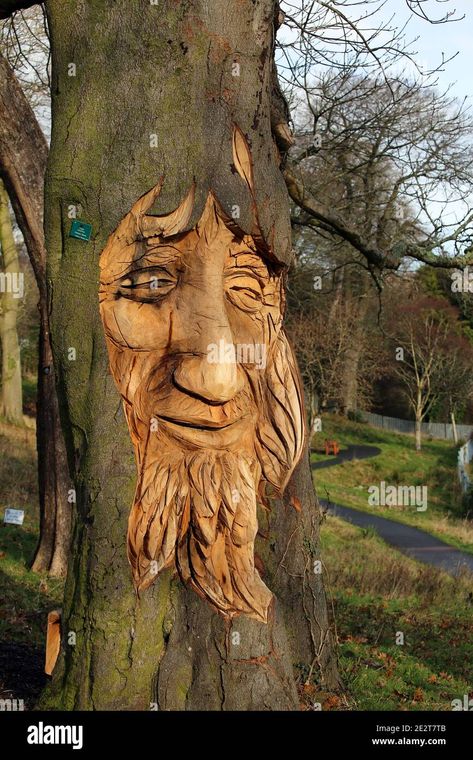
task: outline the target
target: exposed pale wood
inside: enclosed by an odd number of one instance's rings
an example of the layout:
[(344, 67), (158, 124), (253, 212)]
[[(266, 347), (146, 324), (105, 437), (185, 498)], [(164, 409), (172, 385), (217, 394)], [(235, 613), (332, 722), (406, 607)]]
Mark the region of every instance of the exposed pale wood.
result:
[(51, 675), (53, 671), (60, 651), (61, 627), (61, 610), (55, 610), (48, 613), (47, 627), (46, 648), (45, 671), (46, 675)]
[[(235, 221), (227, 216), (211, 190), (201, 217), (192, 229), (184, 231), (193, 210), (194, 186), (176, 210), (165, 216), (147, 216), (163, 185), (163, 180), (138, 200), (110, 237), (101, 255), (100, 309), (108, 345), (111, 370), (122, 397), (137, 460), (138, 484), (128, 526), (128, 553), (137, 590), (146, 589), (163, 569), (174, 565), (183, 580), (228, 618), (242, 613), (266, 622), (272, 595), (255, 568), (254, 543), (258, 529), (257, 496), (268, 483), (281, 494), (300, 457), (304, 441), (304, 421), (301, 386), (294, 356), (283, 329), (283, 269), (261, 254), (255, 239), (237, 228)], [(250, 148), (240, 128), (233, 128), (233, 164), (251, 194), (254, 184)]]

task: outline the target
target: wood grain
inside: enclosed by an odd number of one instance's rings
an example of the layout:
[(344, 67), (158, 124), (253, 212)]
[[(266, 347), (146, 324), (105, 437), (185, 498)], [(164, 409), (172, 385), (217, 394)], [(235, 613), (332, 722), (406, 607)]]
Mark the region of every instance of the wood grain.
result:
[[(122, 398), (137, 461), (138, 481), (128, 526), (128, 554), (137, 590), (148, 588), (163, 569), (174, 566), (182, 579), (226, 617), (245, 614), (266, 623), (272, 596), (254, 565), (254, 544), (258, 529), (258, 496), (269, 485), (281, 494), (301, 455), (305, 435), (302, 390), (294, 355), (282, 326), (284, 302), (284, 267), (277, 265), (257, 226), (253, 236), (238, 228), (238, 221), (225, 213), (215, 194), (210, 190), (200, 220), (189, 230), (196, 190), (193, 184), (176, 210), (160, 217), (148, 214), (165, 184), (162, 177), (156, 186), (139, 198), (109, 239), (101, 255), (100, 309), (109, 352), (111, 371)], [(245, 134), (235, 125), (231, 147), (233, 166), (253, 198), (254, 188), (251, 154)]]

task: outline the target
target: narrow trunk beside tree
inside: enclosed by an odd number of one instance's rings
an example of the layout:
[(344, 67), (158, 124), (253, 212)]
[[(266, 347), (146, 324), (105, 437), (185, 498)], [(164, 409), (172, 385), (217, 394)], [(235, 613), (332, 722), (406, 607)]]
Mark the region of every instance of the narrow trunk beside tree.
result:
[(415, 445), (416, 451), (421, 451), (422, 443), (422, 418), (416, 413), (415, 424)]
[(0, 233), (1, 267), (4, 276), (2, 292), (0, 290), (0, 339), (2, 351), (0, 413), (7, 421), (16, 425), (23, 425), (22, 383), (20, 346), (17, 327), (18, 313), (21, 300), (19, 291), (15, 292), (19, 287), (21, 277), (18, 251), (15, 243), (9, 207), (9, 199), (3, 183), (0, 179)]
[[(275, 4), (272, 0), (216, 0), (203, 4), (104, 3), (71, 1), (65, 13), (62, 0), (50, 0), (47, 5), (52, 41), (53, 81), (53, 131), (46, 181), (45, 222), (54, 356), (69, 462), (77, 496), (76, 525), (63, 609), (61, 654), (51, 684), (42, 697), (41, 707), (72, 709), (298, 710), (303, 682), (307, 680), (323, 692), (340, 688), (319, 554), (320, 515), (314, 492), (307, 454), (299, 464), (282, 499), (273, 499), (270, 511), (260, 510), (256, 554), (264, 582), (276, 595), (275, 607), (267, 625), (241, 615), (227, 622), (169, 570), (162, 571), (152, 586), (136, 596), (126, 553), (127, 522), (136, 484), (136, 468), (121, 402), (109, 372), (108, 358), (98, 306), (98, 259), (108, 237), (137, 200), (164, 176), (162, 192), (150, 213), (163, 214), (175, 209), (196, 181), (194, 224), (211, 189), (228, 212), (237, 206), (242, 224), (249, 218), (248, 200), (232, 168), (231, 147), (234, 123), (245, 133), (252, 150), (260, 226), (282, 260), (290, 260), (289, 204), (271, 133), (271, 105)], [(70, 238), (70, 206), (80, 209), (80, 219), (92, 225), (91, 241)]]
[(365, 322), (368, 310), (369, 301), (367, 294), (370, 286), (369, 277), (365, 272), (358, 272), (350, 274), (346, 274), (343, 282), (346, 302), (357, 301), (356, 307), (353, 311), (353, 327), (349, 345), (343, 356), (341, 398), (341, 405), (342, 410), (344, 415), (357, 411), (359, 390), (358, 386), (359, 368), (362, 355), (363, 338), (365, 333)]
[(458, 435), (456, 423), (455, 415), (453, 411), (451, 411), (451, 418), (452, 430), (453, 438), (455, 445), (458, 445)]
[(40, 513), (40, 536), (32, 567), (35, 572), (47, 572), (56, 576), (65, 576), (68, 562), (73, 505), (68, 502), (68, 492), (71, 487), (67, 466), (66, 450), (60, 421), (49, 327), (49, 310), (46, 283), (46, 254), (43, 229), (44, 179), (48, 150), (45, 138), (19, 83), (5, 58), (0, 53), (0, 175), (4, 180), (18, 223), (23, 235), (38, 288), (39, 333), (37, 398), (36, 407), (36, 428)]
[(417, 392), (414, 411), (415, 415), (415, 445), (416, 451), (421, 451), (422, 443), (422, 432), (423, 410), (424, 405), (423, 402), (422, 391), (420, 387), (418, 387)]

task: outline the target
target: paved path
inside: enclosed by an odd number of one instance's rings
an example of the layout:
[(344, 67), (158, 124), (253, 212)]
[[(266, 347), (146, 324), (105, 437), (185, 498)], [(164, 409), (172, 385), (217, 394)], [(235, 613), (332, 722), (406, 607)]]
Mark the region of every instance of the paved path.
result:
[[(473, 555), (457, 549), (424, 531), (389, 519), (320, 499), (321, 504), (332, 514), (360, 527), (364, 528), (373, 527), (382, 539), (414, 559), (440, 568), (454, 575), (458, 574), (460, 568), (468, 568), (473, 574)], [(350, 446), (336, 457), (326, 461), (312, 463), (313, 470), (334, 466), (344, 461), (368, 458), (378, 455), (381, 451), (378, 447), (360, 445)]]
[(311, 469), (321, 469), (334, 466), (345, 461), (365, 459), (379, 455), (381, 453), (381, 449), (375, 446), (357, 445), (350, 445), (336, 456), (329, 459), (311, 464)]

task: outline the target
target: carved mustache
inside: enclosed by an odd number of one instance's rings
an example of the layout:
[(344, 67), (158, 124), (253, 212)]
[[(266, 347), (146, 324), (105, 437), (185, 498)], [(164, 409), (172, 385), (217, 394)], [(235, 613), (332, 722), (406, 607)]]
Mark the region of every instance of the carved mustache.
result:
[(250, 415), (256, 416), (257, 408), (250, 384), (247, 380), (244, 388), (232, 399), (223, 403), (207, 402), (176, 386), (173, 380), (173, 370), (177, 364), (177, 360), (170, 365), (170, 362), (164, 362), (153, 370), (138, 386), (133, 401), (135, 415), (143, 421), (154, 417), (186, 426), (214, 429), (225, 428)]

